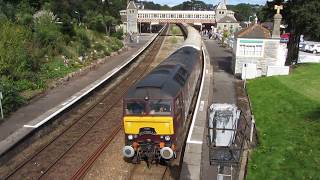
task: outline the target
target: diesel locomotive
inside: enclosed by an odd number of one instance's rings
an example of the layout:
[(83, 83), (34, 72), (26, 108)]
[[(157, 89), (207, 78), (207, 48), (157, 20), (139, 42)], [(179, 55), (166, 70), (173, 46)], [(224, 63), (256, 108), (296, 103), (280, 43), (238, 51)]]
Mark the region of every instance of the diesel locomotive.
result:
[(196, 86), (199, 80), (202, 69), (202, 63), (201, 38), (198, 31), (190, 26), (182, 25), (187, 32), (188, 36), (182, 46), (170, 55), (161, 63), (141, 80), (131, 87), (123, 100), (123, 122), (125, 134), (125, 145), (123, 148), (123, 155), (134, 163), (138, 163), (142, 160), (158, 163), (161, 160), (170, 160), (176, 157), (178, 151), (180, 152), (185, 140), (186, 132), (190, 123), (187, 123), (187, 119), (191, 106), (191, 102), (196, 90)]

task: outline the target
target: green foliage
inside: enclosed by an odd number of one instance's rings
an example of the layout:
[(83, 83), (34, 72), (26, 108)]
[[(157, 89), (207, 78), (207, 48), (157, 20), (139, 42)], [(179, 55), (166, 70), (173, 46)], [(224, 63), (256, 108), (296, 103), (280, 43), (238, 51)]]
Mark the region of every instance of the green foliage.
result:
[(158, 10), (171, 10), (171, 9), (170, 7), (166, 5), (162, 5), (155, 3), (151, 1), (142, 1), (142, 2), (144, 5), (145, 9)]
[(40, 75), (43, 80), (51, 80), (62, 77), (71, 72), (77, 69), (78, 68), (74, 66), (73, 67), (71, 63), (67, 68), (64, 63), (62, 59), (57, 57), (55, 58), (54, 58), (50, 61), (42, 66)]
[(249, 4), (241, 3), (240, 4), (234, 5), (228, 5), (228, 7), (227, 8), (235, 12), (235, 16), (238, 21), (248, 21), (250, 16), (253, 16), (249, 19), (252, 21), (254, 20), (254, 15), (259, 13), (262, 8), (262, 6)]
[(248, 169), (248, 179), (317, 179), (320, 169), (319, 165), (320, 159), (320, 142), (318, 139), (320, 124), (320, 83), (319, 79), (320, 73), (320, 64), (310, 64), (308, 65), (299, 65), (290, 76), (284, 76), (261, 78), (254, 80), (250, 80), (247, 86), (249, 95), (251, 99), (259, 135), (259, 147), (253, 152), (249, 161)]
[(33, 23), (33, 16), (31, 14), (25, 13), (27, 14), (22, 13), (18, 13), (20, 14), (17, 14), (17, 22), (22, 25), (26, 25), (27, 26), (32, 27)]
[[(100, 1), (84, 0), (80, 2), (71, 0), (46, 0), (42, 1), (32, 0), (10, 1), (4, 0), (0, 0), (0, 89), (5, 95), (4, 103), (6, 114), (15, 110), (25, 102), (47, 88), (48, 83), (80, 68), (81, 67), (89, 64), (96, 59), (108, 55), (112, 52), (120, 49), (123, 45), (121, 40), (124, 31), (120, 30), (112, 34), (113, 37), (106, 36), (106, 31), (110, 32), (111, 27), (118, 23), (119, 14), (119, 10), (125, 8), (126, 0), (109, 0), (104, 3)], [(77, 24), (81, 20), (81, 27)]]
[(286, 65), (290, 65), (294, 62), (297, 62), (298, 58), (299, 50), (298, 46), (300, 39), (300, 35), (304, 34), (306, 39), (311, 38), (314, 42), (320, 40), (320, 34), (318, 33), (320, 30), (320, 18), (319, 20), (320, 13), (318, 9), (320, 8), (320, 0), (297, 0), (293, 1), (293, 0), (288, 1), (280, 0), (275, 0), (273, 1), (268, 1), (259, 14), (259, 15), (263, 21), (272, 21), (273, 17), (276, 12), (274, 9), (274, 5), (282, 4), (284, 7), (281, 13), (283, 17), (283, 23), (288, 24), (286, 31), (292, 34), (289, 39), (288, 48), (288, 54), (286, 62)]
[(208, 5), (201, 1), (193, 0), (189, 1), (186, 1), (181, 4), (180, 4), (171, 8), (174, 10), (204, 10), (208, 8)]
[(28, 47), (30, 43), (31, 39), (31, 31), (23, 26), (16, 25), (8, 21), (1, 23), (0, 28), (0, 74), (2, 76), (9, 76), (13, 79), (23, 79), (28, 73), (30, 71), (34, 70), (34, 61), (32, 61), (30, 51), (29, 53)]
[(38, 43), (40, 47), (43, 47), (47, 48), (49, 54), (51, 55), (55, 55), (59, 53), (59, 47), (60, 49), (63, 43), (62, 34), (60, 31), (60, 27), (55, 23), (55, 18), (53, 14), (51, 12), (47, 11), (42, 11), (37, 13), (38, 17), (37, 15), (35, 19), (34, 32), (34, 38), (37, 43)]
[[(65, 40), (69, 40), (68, 39), (71, 37), (75, 36), (76, 35), (74, 27), (71, 21), (71, 18), (68, 16), (66, 16), (61, 19), (63, 19), (61, 23), (62, 23), (61, 29), (61, 33), (62, 33), (67, 36), (69, 37), (69, 38)], [(68, 41), (66, 41), (68, 42), (70, 41)]]
[(170, 32), (174, 35), (179, 35), (177, 34), (182, 33), (179, 27), (175, 26), (171, 26)]
[(110, 35), (113, 37), (115, 37), (120, 40), (123, 40), (123, 37), (124, 33), (122, 28), (120, 29), (119, 29), (115, 32)]
[(95, 11), (88, 11), (87, 15), (84, 17), (84, 21), (87, 23), (89, 28), (96, 31), (101, 32), (106, 32), (106, 25), (103, 15), (100, 14)]
[(80, 27), (75, 29), (77, 30), (76, 31), (75, 30), (77, 39), (84, 47), (85, 48), (90, 48), (91, 43), (87, 33), (86, 29)]
[(11, 112), (17, 109), (17, 108), (25, 103), (25, 99), (19, 94), (19, 91), (15, 85), (14, 81), (4, 76), (1, 76), (0, 81), (0, 90), (3, 94), (4, 99), (2, 101), (4, 113), (6, 115), (10, 112)]

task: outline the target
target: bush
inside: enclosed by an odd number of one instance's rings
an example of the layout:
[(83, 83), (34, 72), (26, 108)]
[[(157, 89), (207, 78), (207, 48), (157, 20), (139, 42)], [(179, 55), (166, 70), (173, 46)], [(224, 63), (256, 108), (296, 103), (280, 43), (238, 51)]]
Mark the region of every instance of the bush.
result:
[(27, 26), (32, 27), (33, 21), (33, 16), (30, 14), (18, 14), (17, 17), (17, 22), (22, 25), (26, 25)]
[(90, 40), (87, 33), (88, 33), (86, 29), (82, 28), (76, 28), (76, 36), (78, 41), (86, 48), (90, 48), (91, 44)]
[(4, 76), (2, 76), (0, 80), (0, 90), (3, 94), (4, 99), (2, 101), (4, 113), (5, 115), (9, 114), (9, 112), (15, 111), (19, 107), (25, 103), (25, 99), (19, 94), (19, 91), (14, 82), (8, 78)]
[(117, 31), (111, 34), (113, 38), (114, 37), (115, 37), (120, 40), (123, 40), (123, 33), (124, 35), (123, 30), (122, 28)]
[(67, 36), (72, 37), (76, 35), (76, 34), (73, 24), (71, 22), (71, 18), (69, 16), (65, 16), (61, 19), (63, 19), (61, 30), (62, 33)]
[(51, 12), (43, 11), (41, 11), (34, 15), (35, 26), (34, 24), (34, 36), (35, 40), (39, 43), (40, 47), (42, 47), (47, 48), (49, 56), (50, 55), (57, 55), (63, 44), (62, 34), (59, 27), (55, 22), (55, 18)]
[(37, 62), (31, 58), (31, 54), (28, 48), (31, 43), (31, 30), (22, 26), (14, 24), (8, 21), (4, 21), (0, 26), (0, 38), (1, 36), (0, 43), (0, 76), (5, 76), (9, 77), (14, 80), (22, 79), (27, 77), (24, 76), (29, 73), (27, 72), (38, 70), (34, 67), (37, 67)]

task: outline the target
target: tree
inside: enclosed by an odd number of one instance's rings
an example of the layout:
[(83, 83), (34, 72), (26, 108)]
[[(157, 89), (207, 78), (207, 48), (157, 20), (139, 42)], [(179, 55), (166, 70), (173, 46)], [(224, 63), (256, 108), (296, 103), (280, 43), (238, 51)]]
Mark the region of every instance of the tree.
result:
[[(284, 1), (282, 0), (275, 0), (273, 1), (267, 1), (265, 5), (257, 13), (258, 19), (263, 22), (271, 22), (273, 21), (273, 17), (275, 13), (274, 6), (275, 5), (283, 4)], [(280, 13), (284, 16), (285, 16), (287, 9), (285, 9)]]
[(290, 65), (294, 62), (297, 62), (298, 58), (300, 38), (302, 34), (309, 36), (315, 40), (320, 40), (320, 11), (319, 13), (320, 5), (320, 0), (291, 0), (286, 3), (285, 7), (288, 11), (285, 20), (287, 22), (290, 35), (288, 46), (288, 55), (286, 61), (286, 65)]
[(204, 10), (208, 9), (208, 5), (201, 1), (193, 0), (189, 1), (186, 1), (181, 4), (180, 4), (171, 8), (174, 10)]
[(107, 32), (109, 36), (110, 35), (110, 31), (112, 26), (115, 25), (116, 25), (117, 21), (114, 17), (110, 16), (105, 16), (104, 19), (106, 27), (106, 34)]
[(235, 16), (238, 21), (248, 21), (249, 17), (254, 15), (258, 13), (262, 7), (258, 5), (244, 4), (246, 3), (239, 3), (241, 4), (233, 5), (228, 5), (228, 9), (229, 9), (235, 12)]
[(300, 36), (303, 35), (310, 38), (315, 41), (320, 40), (320, 12), (318, 11), (320, 8), (320, 0), (289, 0), (285, 1), (281, 0), (275, 0), (271, 2), (267, 2), (265, 6), (260, 13), (262, 20), (273, 20), (274, 13), (275, 15), (274, 5), (278, 5), (282, 4), (284, 7), (281, 13), (283, 17), (283, 23), (288, 24), (286, 31), (290, 33), (290, 36), (288, 44), (288, 53), (286, 61), (286, 65), (290, 65), (297, 62), (299, 53)]

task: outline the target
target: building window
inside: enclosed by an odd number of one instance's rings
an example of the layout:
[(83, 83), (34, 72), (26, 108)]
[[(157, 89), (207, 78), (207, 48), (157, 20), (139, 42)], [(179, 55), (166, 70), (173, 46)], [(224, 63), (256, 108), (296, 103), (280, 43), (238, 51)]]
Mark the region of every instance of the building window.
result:
[(263, 48), (262, 50), (262, 45), (256, 45), (255, 48), (255, 56), (260, 57), (262, 56), (262, 52)]
[(263, 48), (262, 45), (240, 45), (239, 48), (239, 52), (238, 50), (239, 54), (237, 55), (241, 56), (254, 57), (262, 57)]

